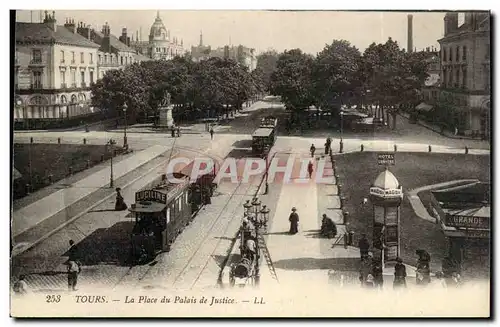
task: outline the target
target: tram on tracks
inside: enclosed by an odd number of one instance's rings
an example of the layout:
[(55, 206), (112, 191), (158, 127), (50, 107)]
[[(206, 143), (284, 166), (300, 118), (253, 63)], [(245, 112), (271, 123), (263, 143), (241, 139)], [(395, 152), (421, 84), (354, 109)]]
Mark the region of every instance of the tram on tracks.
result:
[(252, 135), (252, 152), (253, 156), (262, 157), (267, 156), (270, 150), (275, 143), (277, 138), (277, 126), (278, 120), (273, 116), (267, 116), (262, 118), (259, 126)]
[(155, 258), (158, 253), (170, 251), (172, 245), (179, 234), (191, 223), (197, 212), (203, 205), (208, 204), (216, 186), (214, 182), (215, 172), (203, 175), (192, 181), (190, 175), (186, 174), (186, 170), (175, 172), (169, 176), (165, 174), (155, 180), (142, 189), (135, 193), (135, 203), (128, 209), (135, 214), (135, 224), (132, 230), (131, 241), (131, 261), (137, 264), (149, 262)]

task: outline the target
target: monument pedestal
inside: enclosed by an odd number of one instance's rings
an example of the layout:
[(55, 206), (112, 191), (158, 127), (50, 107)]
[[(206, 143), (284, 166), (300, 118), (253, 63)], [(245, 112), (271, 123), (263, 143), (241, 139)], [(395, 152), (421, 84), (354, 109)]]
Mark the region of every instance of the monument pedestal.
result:
[(172, 115), (173, 106), (169, 106), (167, 107), (161, 107), (159, 110), (159, 118), (158, 127), (163, 128), (170, 128), (174, 125), (174, 121)]

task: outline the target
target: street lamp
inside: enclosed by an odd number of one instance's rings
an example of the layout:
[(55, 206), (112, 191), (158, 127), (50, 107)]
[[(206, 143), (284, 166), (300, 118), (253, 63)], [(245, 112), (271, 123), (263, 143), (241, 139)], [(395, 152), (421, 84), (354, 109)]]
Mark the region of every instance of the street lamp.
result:
[(343, 115), (344, 115), (343, 111), (340, 112), (341, 124), (341, 131), (339, 146), (339, 153), (343, 153)]
[(270, 210), (268, 209), (266, 205), (263, 205), (262, 209), (260, 211), (261, 216), (261, 220), (263, 224), (264, 227), (267, 227), (268, 220), (269, 218), (269, 214)]
[(108, 187), (112, 188), (114, 187), (113, 168), (113, 163), (114, 149), (111, 147), (116, 144), (116, 141), (112, 139), (110, 139), (107, 144), (109, 146), (111, 154), (110, 167), (110, 186)]
[(250, 212), (251, 207), (252, 209), (252, 203), (251, 205), (250, 200), (247, 200), (245, 204), (244, 205), (244, 217), (249, 216)]
[(125, 122), (124, 135), (124, 139), (123, 146), (126, 150), (128, 148), (127, 137), (127, 115), (126, 117), (128, 107), (126, 103), (123, 105), (123, 109)]
[(260, 212), (261, 204), (260, 200), (257, 197), (253, 199), (252, 203), (251, 203), (254, 209), (255, 220), (258, 221), (258, 217)]

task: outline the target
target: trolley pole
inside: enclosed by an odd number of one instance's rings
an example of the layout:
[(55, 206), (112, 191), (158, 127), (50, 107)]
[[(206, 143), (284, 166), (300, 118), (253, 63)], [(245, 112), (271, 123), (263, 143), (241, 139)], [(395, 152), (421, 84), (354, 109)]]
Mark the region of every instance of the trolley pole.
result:
[(269, 190), (268, 178), (269, 166), (269, 152), (266, 157), (266, 164), (265, 181), (265, 190), (264, 194), (268, 194)]
[[(259, 232), (260, 226), (256, 225), (256, 229), (257, 247), (256, 245), (257, 251), (256, 265), (255, 280), (255, 285), (258, 286), (260, 285), (260, 247), (258, 244), (259, 236)], [(257, 220), (258, 220), (257, 214), (256, 216)]]
[(112, 139), (110, 139), (108, 143), (108, 144), (110, 148), (111, 157), (110, 162), (110, 188), (113, 188), (114, 186), (113, 167), (113, 160), (114, 152), (113, 145), (117, 142)]

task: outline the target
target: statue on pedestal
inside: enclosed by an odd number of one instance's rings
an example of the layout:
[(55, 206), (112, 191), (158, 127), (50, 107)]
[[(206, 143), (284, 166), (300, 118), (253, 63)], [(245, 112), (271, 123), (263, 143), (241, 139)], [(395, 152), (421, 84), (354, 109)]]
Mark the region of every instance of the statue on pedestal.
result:
[(170, 128), (175, 125), (174, 124), (172, 113), (171, 100), (171, 96), (169, 92), (165, 91), (164, 97), (160, 103), (159, 114), (159, 126), (165, 128)]

